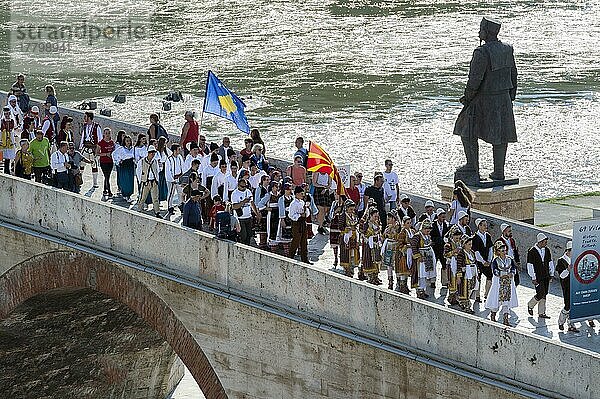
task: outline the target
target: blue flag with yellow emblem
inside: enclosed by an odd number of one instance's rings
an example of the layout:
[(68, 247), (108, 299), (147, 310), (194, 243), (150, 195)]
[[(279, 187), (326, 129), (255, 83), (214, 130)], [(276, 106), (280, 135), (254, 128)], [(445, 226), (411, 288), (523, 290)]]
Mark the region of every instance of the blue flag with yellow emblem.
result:
[(248, 134), (250, 133), (250, 128), (244, 112), (245, 106), (242, 100), (229, 90), (223, 84), (212, 71), (208, 71), (208, 75), (204, 105), (204, 112), (216, 115), (232, 121), (236, 125), (238, 129)]

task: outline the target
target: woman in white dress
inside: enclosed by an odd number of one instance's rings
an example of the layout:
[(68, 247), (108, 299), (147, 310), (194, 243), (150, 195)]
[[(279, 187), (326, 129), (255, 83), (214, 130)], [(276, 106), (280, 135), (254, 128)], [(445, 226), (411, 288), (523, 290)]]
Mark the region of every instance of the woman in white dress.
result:
[(499, 240), (494, 243), (495, 258), (491, 261), (492, 277), (492, 283), (485, 305), (486, 308), (491, 310), (490, 317), (492, 321), (496, 321), (496, 313), (500, 310), (503, 317), (503, 324), (509, 326), (509, 310), (518, 306), (518, 302), (514, 277), (516, 270), (516, 264), (512, 258), (507, 255), (507, 247), (505, 243)]

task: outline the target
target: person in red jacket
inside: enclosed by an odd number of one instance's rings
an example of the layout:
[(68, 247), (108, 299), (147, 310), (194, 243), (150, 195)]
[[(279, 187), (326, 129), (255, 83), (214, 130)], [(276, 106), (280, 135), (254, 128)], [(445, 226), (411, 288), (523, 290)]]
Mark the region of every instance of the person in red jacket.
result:
[(113, 168), (113, 161), (112, 154), (115, 149), (115, 144), (111, 137), (112, 132), (110, 128), (104, 128), (102, 139), (98, 143), (96, 152), (98, 153), (100, 160), (100, 167), (104, 176), (104, 182), (103, 197), (111, 198), (113, 195), (110, 185), (110, 178)]

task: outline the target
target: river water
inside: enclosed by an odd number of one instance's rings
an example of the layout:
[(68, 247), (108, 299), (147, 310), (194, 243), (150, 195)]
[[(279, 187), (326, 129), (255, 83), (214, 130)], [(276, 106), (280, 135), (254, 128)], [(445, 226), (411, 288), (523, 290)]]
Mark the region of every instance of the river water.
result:
[[(64, 24), (81, 20), (105, 21), (126, 16), (147, 26), (146, 37), (113, 45), (85, 46), (74, 43), (73, 51), (84, 51), (61, 59), (53, 54), (19, 53), (14, 40), (6, 46), (9, 57), (1, 58), (3, 85), (9, 87), (17, 70), (29, 71), (27, 81), (31, 94), (40, 96), (45, 83), (55, 84), (60, 102), (72, 105), (93, 97), (111, 107), (115, 118), (146, 124), (148, 112), (160, 111), (162, 97), (172, 88), (183, 91), (188, 101), (161, 115), (170, 132), (180, 130), (183, 110), (201, 108), (207, 69), (212, 70), (233, 90), (246, 101), (250, 123), (261, 130), (269, 155), (291, 156), (294, 138), (299, 134), (322, 145), (338, 164), (348, 164), (368, 175), (383, 168), (384, 159), (393, 158), (404, 189), (423, 194), (438, 194), (436, 182), (452, 176), (455, 168), (463, 162), (460, 140), (451, 134), (473, 49), (478, 45), (477, 30), (482, 15), (492, 15), (503, 22), (500, 38), (514, 45), (519, 72), (519, 90), (515, 107), (519, 143), (510, 146), (507, 163), (507, 174), (539, 182), (537, 198), (599, 190), (600, 105), (597, 43), (600, 39), (600, 1), (389, 1), (345, 0), (271, 1), (128, 1), (107, 6), (105, 1), (89, 0), (84, 10), (74, 1), (64, 2), (69, 15), (53, 17)], [(34, 5), (16, 0), (2, 22), (11, 30), (20, 15), (29, 15), (27, 21), (44, 21), (45, 4)], [(203, 122), (210, 139), (218, 140), (224, 135), (232, 135), (234, 143), (242, 143), (244, 136), (229, 123), (208, 115)], [(482, 168), (491, 169), (491, 149), (482, 144)], [(122, 106), (110, 103), (115, 93), (128, 94), (128, 102)]]

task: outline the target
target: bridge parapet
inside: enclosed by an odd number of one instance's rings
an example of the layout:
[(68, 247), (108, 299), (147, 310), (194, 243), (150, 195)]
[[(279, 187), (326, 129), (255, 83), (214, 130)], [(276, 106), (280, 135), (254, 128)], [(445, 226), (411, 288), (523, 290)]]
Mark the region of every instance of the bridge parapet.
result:
[[(435, 304), (385, 290), (324, 270), (309, 266), (254, 248), (216, 239), (211, 235), (186, 229), (174, 223), (155, 219), (129, 210), (10, 176), (0, 174), (0, 217), (12, 223), (20, 223), (31, 229), (47, 233), (119, 256), (152, 266), (159, 264), (164, 272), (217, 287), (313, 321), (317, 327), (325, 329), (332, 326), (406, 350), (416, 357), (431, 358), (461, 369), (475, 371), (486, 376), (491, 376), (528, 391), (551, 397), (593, 398), (600, 389), (600, 379), (595, 377), (600, 365), (599, 354), (512, 329)], [(558, 367), (569, 372), (556, 373)]]

